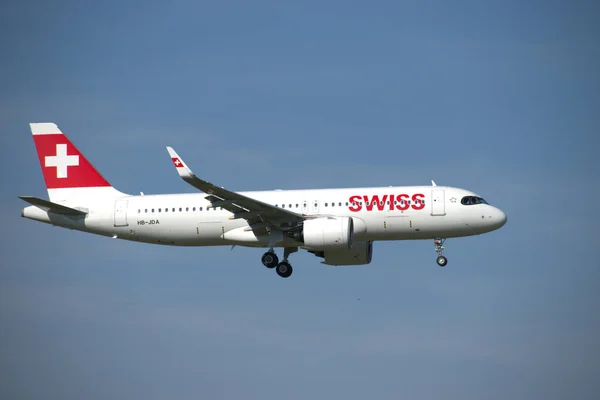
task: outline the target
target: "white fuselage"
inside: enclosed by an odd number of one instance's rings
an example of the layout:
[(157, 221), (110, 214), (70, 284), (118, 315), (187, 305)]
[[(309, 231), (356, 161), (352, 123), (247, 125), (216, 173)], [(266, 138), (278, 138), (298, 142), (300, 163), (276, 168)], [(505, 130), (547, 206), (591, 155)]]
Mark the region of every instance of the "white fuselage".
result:
[[(355, 219), (355, 240), (362, 241), (427, 239), (457, 237), (475, 235), (498, 229), (506, 222), (506, 215), (497, 208), (487, 204), (461, 205), (461, 199), (466, 196), (477, 196), (473, 193), (459, 188), (433, 186), (416, 186), (412, 187), (393, 187), (307, 190), (287, 190), (240, 192), (242, 195), (307, 216), (346, 216)], [(245, 219), (233, 219), (233, 214), (225, 209), (210, 207), (209, 201), (205, 200), (206, 194), (176, 194), (109, 197), (97, 196), (83, 196), (79, 199), (70, 199), (63, 205), (87, 210), (87, 215), (77, 216), (48, 213), (34, 206), (26, 207), (22, 213), (24, 217), (64, 227), (122, 239), (166, 245), (187, 246), (244, 245), (249, 246), (268, 247), (269, 243), (255, 238), (252, 234), (232, 237), (228, 232), (244, 230), (248, 225)], [(285, 238), (274, 244), (277, 247), (302, 246), (289, 238)]]

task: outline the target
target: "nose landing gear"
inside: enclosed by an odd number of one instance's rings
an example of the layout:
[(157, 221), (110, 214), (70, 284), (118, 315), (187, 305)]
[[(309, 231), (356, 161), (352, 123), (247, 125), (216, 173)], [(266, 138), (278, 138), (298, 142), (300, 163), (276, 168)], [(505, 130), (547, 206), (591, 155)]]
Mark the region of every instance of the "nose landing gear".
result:
[(446, 257), (442, 255), (444, 248), (445, 250), (444, 244), (446, 239), (442, 238), (435, 238), (434, 241), (435, 250), (438, 255), (437, 259), (436, 260), (437, 264), (441, 267), (445, 267), (447, 264), (447, 259)]
[(444, 256), (438, 256), (436, 260), (437, 264), (441, 267), (444, 267), (447, 263), (447, 258)]

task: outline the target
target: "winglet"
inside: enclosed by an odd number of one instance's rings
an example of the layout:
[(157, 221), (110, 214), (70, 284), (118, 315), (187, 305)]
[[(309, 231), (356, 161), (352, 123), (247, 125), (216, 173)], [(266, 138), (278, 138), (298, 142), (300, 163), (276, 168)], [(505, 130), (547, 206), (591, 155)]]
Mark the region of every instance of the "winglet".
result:
[(166, 146), (167, 150), (178, 173), (184, 179), (193, 175), (192, 171), (189, 168), (185, 163), (179, 156), (171, 146)]

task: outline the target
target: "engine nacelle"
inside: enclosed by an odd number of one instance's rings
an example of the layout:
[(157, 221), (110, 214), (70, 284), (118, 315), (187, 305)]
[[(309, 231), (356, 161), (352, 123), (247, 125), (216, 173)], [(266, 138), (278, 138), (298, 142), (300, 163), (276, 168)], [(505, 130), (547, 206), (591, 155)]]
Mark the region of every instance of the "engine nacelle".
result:
[(302, 234), (303, 240), (305, 246), (315, 250), (336, 249), (349, 249), (352, 247), (353, 231), (353, 220), (349, 217), (323, 217), (304, 221)]
[(325, 250), (322, 255), (324, 259), (322, 263), (335, 266), (352, 265), (359, 265), (368, 264), (372, 261), (373, 247), (373, 242), (356, 241), (353, 245), (351, 249), (341, 250)]

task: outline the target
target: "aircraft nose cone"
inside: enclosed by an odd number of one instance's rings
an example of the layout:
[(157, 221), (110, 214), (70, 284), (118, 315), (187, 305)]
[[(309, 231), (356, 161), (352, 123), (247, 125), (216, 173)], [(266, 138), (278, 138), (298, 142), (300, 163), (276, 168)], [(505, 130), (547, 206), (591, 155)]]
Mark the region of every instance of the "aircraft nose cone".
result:
[(507, 220), (507, 214), (502, 211), (500, 211), (501, 217), (500, 215), (499, 219), (502, 227), (503, 226), (506, 224)]
[(498, 209), (494, 210), (496, 211), (493, 216), (494, 226), (495, 224), (495, 229), (498, 229), (506, 224), (507, 220), (507, 216), (502, 210)]

